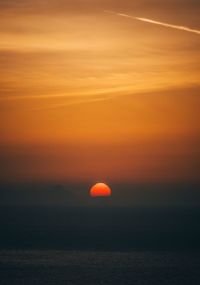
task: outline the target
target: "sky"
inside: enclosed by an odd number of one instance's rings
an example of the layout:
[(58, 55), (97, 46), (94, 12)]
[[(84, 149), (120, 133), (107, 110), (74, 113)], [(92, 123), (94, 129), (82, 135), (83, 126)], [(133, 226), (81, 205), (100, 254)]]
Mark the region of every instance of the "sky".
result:
[[(46, 182), (63, 183), (84, 182), (93, 183), (100, 181), (115, 183), (199, 183), (200, 157), (199, 145), (200, 141), (199, 111), (200, 71), (200, 34), (169, 27), (171, 25), (200, 31), (200, 3), (196, 0), (143, 0), (139, 1), (121, 0), (77, 0), (71, 1), (57, 0), (0, 0), (0, 174), (0, 182)], [(164, 23), (168, 26), (154, 24), (149, 21)], [(149, 19), (146, 22), (135, 18)], [(123, 13), (129, 17), (118, 15)]]

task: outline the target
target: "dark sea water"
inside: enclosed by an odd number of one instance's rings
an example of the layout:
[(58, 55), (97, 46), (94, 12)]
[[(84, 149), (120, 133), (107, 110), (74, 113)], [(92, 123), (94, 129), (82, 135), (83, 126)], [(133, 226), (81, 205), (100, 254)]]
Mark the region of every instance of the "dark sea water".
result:
[(36, 207), (13, 207), (0, 207), (0, 285), (42, 285), (49, 284), (62, 285), (97, 285), (101, 284), (132, 285), (163, 285), (167, 284), (174, 285), (200, 285), (200, 210), (191, 208), (161, 209), (151, 208), (147, 209), (121, 208), (75, 208), (40, 206)]
[(69, 251), (61, 250), (57, 251), (53, 250), (37, 251), (38, 250), (20, 251), (6, 251), (0, 251), (0, 284), (3, 285), (30, 285), (34, 284), (41, 285), (46, 284), (65, 285), (63, 284), (72, 285), (119, 284), (124, 285), (128, 284), (133, 285), (154, 285), (169, 284), (173, 285), (200, 284), (200, 260), (198, 254), (186, 252), (157, 252), (149, 251), (129, 252), (107, 251), (103, 252), (93, 251)]

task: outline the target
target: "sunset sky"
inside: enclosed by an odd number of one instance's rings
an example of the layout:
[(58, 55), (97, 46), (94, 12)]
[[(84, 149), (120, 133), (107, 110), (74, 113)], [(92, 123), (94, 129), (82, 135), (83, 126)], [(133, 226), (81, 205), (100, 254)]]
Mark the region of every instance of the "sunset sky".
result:
[[(199, 183), (200, 159), (200, 117), (199, 113), (200, 95), (200, 34), (145, 22), (118, 15), (119, 13), (192, 29), (200, 31), (200, 2), (196, 0), (106, 0), (0, 0), (0, 174), (0, 182), (71, 182), (89, 182), (106, 181), (116, 183), (135, 183), (186, 182)], [(109, 14), (106, 10), (114, 12)]]

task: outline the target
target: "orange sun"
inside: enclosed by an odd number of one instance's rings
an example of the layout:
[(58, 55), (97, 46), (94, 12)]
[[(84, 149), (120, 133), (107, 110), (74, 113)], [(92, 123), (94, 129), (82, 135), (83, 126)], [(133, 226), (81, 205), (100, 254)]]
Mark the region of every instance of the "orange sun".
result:
[(111, 190), (109, 186), (104, 183), (98, 183), (93, 186), (92, 187), (90, 190), (90, 196), (93, 197), (106, 197), (111, 196)]

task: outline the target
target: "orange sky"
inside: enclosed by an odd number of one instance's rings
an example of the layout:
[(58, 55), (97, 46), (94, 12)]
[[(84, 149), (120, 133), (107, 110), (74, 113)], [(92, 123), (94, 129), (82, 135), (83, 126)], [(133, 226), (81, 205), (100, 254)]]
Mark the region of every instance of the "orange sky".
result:
[(0, 2), (0, 130), (1, 181), (91, 181), (102, 180), (126, 182), (166, 182), (198, 181), (200, 132), (199, 119), (200, 87), (199, 82), (200, 74), (199, 59), (200, 35), (135, 21), (103, 12), (108, 9), (134, 16), (148, 18), (176, 25), (188, 26), (194, 29), (200, 29), (199, 17), (200, 5), (195, 1), (185, 1), (175, 0), (161, 5), (159, 1), (124, 1), (69, 1), (37, 1), (9, 0)]

